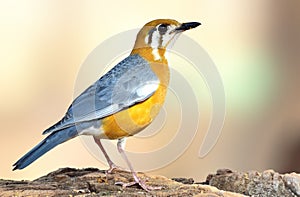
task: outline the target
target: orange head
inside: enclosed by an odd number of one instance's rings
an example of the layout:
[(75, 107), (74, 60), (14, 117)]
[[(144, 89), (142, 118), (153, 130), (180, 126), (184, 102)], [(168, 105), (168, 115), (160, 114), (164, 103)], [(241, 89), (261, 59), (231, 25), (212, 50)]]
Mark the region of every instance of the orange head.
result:
[(184, 31), (194, 28), (200, 25), (198, 22), (180, 23), (175, 20), (169, 19), (158, 19), (147, 23), (143, 27), (139, 32), (137, 36), (134, 48), (136, 49), (139, 48), (150, 47), (153, 49), (166, 49), (167, 47), (171, 47), (174, 42), (179, 35)]

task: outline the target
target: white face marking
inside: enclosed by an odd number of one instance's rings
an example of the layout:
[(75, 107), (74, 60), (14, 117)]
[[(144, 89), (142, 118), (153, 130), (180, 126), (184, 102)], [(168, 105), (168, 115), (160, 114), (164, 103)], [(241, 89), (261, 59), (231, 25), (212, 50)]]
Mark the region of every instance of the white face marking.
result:
[(149, 39), (149, 35), (148, 34), (145, 38), (144, 42), (147, 43), (148, 43)]
[(169, 46), (169, 42), (175, 39), (173, 38), (178, 34), (176, 33), (170, 33), (177, 27), (173, 25), (169, 25), (171, 26), (168, 26), (168, 28), (167, 32), (163, 35), (162, 40), (162, 46), (166, 47)]
[(175, 43), (175, 42), (181, 34), (182, 33), (176, 33), (173, 37), (169, 42), (167, 48), (170, 48), (168, 49), (172, 48)]
[(157, 48), (154, 48), (152, 51), (153, 57), (154, 55), (154, 60), (159, 60), (161, 57), (160, 56)]
[[(175, 32), (173, 31), (177, 28), (176, 27), (175, 25), (167, 25), (167, 29), (165, 33), (161, 35), (158, 29), (158, 27), (162, 24), (160, 24), (156, 26), (150, 34), (145, 37), (145, 43), (148, 43), (153, 49), (157, 49), (160, 47), (162, 47), (169, 48), (173, 46), (174, 42), (180, 33)], [(156, 57), (160, 56), (154, 50), (153, 55)]]
[(154, 31), (152, 34), (152, 38), (151, 47), (154, 48), (158, 48), (160, 44), (160, 39), (161, 35), (159, 34), (158, 30)]

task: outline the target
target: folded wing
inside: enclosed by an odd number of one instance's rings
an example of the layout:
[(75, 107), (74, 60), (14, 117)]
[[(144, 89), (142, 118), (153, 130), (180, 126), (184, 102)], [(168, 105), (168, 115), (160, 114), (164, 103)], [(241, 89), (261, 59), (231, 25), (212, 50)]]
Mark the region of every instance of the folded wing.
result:
[(159, 84), (159, 80), (151, 68), (148, 62), (138, 55), (131, 55), (123, 60), (77, 97), (70, 106), (65, 116), (57, 123), (43, 132), (43, 134), (49, 133), (67, 128), (79, 123), (87, 122), (100, 119), (125, 109), (135, 104), (147, 100), (157, 89)]

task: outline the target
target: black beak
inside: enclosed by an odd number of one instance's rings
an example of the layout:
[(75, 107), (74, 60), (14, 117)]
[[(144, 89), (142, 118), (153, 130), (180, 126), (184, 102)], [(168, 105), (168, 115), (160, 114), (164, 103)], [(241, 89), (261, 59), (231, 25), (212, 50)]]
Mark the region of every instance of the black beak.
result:
[(196, 27), (202, 24), (198, 22), (189, 22), (187, 23), (182, 23), (177, 29), (176, 27), (176, 31), (185, 31)]

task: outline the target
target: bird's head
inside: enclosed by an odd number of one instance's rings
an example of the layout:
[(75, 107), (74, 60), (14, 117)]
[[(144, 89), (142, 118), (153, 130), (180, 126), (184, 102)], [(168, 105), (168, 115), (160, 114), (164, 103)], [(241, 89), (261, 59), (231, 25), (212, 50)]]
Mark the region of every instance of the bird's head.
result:
[(196, 22), (180, 23), (175, 20), (169, 19), (158, 19), (147, 23), (143, 27), (139, 32), (137, 36), (135, 46), (134, 48), (146, 47), (150, 47), (153, 49), (163, 49), (170, 48), (181, 33), (185, 31), (196, 27), (200, 25), (200, 23)]

